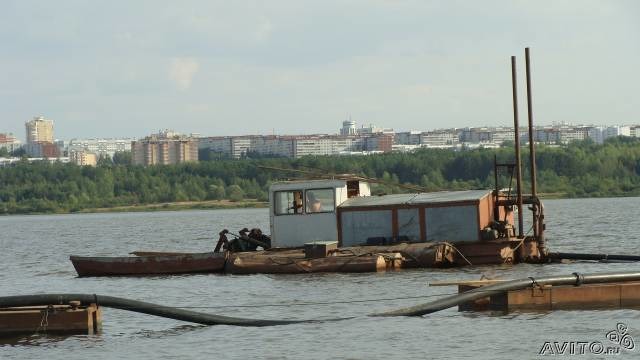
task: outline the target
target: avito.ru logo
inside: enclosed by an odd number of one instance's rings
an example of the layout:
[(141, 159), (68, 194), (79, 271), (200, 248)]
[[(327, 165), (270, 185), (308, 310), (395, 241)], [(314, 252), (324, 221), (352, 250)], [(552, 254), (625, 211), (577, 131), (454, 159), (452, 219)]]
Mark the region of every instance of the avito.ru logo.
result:
[(615, 330), (610, 331), (606, 335), (607, 340), (615, 345), (605, 344), (599, 341), (563, 341), (545, 342), (540, 350), (538, 355), (584, 355), (588, 354), (599, 355), (615, 355), (620, 354), (622, 350), (635, 350), (635, 341), (629, 333), (629, 329), (627, 325), (623, 323), (618, 323)]

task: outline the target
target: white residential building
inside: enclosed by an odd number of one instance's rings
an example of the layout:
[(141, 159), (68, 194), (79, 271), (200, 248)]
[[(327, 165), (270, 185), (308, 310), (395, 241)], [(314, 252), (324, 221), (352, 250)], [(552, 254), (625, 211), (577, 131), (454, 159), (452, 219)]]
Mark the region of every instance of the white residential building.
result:
[(92, 139), (71, 139), (67, 145), (68, 152), (85, 150), (92, 153), (95, 153), (98, 157), (105, 156), (113, 157), (116, 152), (120, 152), (131, 151), (131, 143), (136, 139), (126, 138), (113, 139), (109, 138), (105, 139), (96, 138)]
[(420, 142), (422, 146), (429, 147), (433, 147), (454, 146), (460, 143), (458, 133), (454, 130), (436, 130), (438, 131), (425, 132), (421, 134), (421, 138)]
[(412, 131), (414, 130), (406, 132), (399, 132), (395, 133), (394, 144), (399, 145), (420, 145), (421, 141), (422, 131)]

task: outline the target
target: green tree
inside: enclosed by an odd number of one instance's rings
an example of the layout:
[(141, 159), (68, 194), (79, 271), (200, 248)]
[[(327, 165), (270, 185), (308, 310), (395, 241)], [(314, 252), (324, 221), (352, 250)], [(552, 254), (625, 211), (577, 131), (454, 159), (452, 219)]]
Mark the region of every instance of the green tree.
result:
[(123, 165), (127, 166), (132, 164), (132, 155), (130, 151), (118, 151), (120, 152), (115, 152), (112, 160), (114, 164), (119, 165)]
[(240, 186), (238, 185), (230, 185), (227, 189), (226, 193), (227, 192), (229, 200), (234, 201), (241, 201), (244, 197), (244, 192)]

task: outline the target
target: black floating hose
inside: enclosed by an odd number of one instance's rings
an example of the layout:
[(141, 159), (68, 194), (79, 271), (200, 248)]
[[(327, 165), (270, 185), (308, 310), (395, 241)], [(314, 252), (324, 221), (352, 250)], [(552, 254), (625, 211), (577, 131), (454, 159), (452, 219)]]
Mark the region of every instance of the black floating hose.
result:
[(450, 296), (431, 302), (401, 309), (370, 315), (373, 316), (421, 316), (463, 304), (478, 299), (514, 290), (524, 289), (533, 286), (556, 285), (572, 285), (579, 286), (583, 284), (608, 283), (626, 281), (636, 281), (640, 280), (640, 272), (626, 272), (624, 273), (606, 273), (584, 274), (574, 273), (570, 275), (543, 277), (534, 279), (533, 277), (503, 282), (485, 286), (459, 294)]
[[(38, 295), (25, 295), (0, 297), (0, 307), (13, 307), (47, 305), (65, 305), (74, 300), (79, 301), (84, 304), (96, 303), (101, 306), (109, 307), (206, 325), (265, 326), (283, 325), (299, 323), (307, 323), (346, 320), (352, 318), (342, 318), (318, 320), (267, 320), (230, 317), (196, 312), (145, 302), (109, 296), (90, 294), (42, 294)], [(556, 285), (575, 285), (632, 281), (640, 281), (640, 272), (626, 272), (622, 273), (606, 273), (584, 274), (575, 273), (568, 275), (535, 278), (531, 277), (527, 278), (503, 282), (482, 287), (459, 294), (450, 296), (431, 302), (397, 310), (374, 314), (368, 316), (420, 316), (442, 310), (481, 298), (502, 293), (507, 291), (523, 289), (533, 286)]]
[(548, 258), (558, 260), (566, 259), (567, 260), (584, 260), (607, 261), (640, 261), (640, 256), (636, 255), (625, 255), (603, 254), (581, 253), (572, 253), (552, 252), (548, 254)]
[(251, 319), (231, 317), (202, 313), (145, 302), (103, 295), (87, 294), (42, 294), (38, 295), (27, 295), (0, 297), (0, 307), (12, 307), (46, 305), (67, 304), (71, 301), (76, 300), (84, 304), (97, 303), (101, 306), (114, 308), (131, 311), (205, 325), (265, 326), (282, 325), (307, 322), (312, 322), (307, 320), (273, 320)]

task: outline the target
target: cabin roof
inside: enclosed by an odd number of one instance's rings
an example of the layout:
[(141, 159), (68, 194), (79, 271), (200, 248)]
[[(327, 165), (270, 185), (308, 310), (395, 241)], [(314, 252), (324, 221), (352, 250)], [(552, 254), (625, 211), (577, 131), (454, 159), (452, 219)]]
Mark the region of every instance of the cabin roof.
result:
[(491, 190), (468, 190), (466, 191), (445, 191), (425, 193), (399, 194), (376, 196), (354, 197), (340, 204), (340, 208), (400, 205), (438, 204), (446, 203), (463, 202), (477, 201), (491, 194)]
[(290, 190), (303, 189), (323, 188), (342, 187), (346, 185), (346, 180), (336, 179), (326, 179), (324, 180), (298, 180), (277, 182), (273, 183), (270, 187), (270, 191)]

